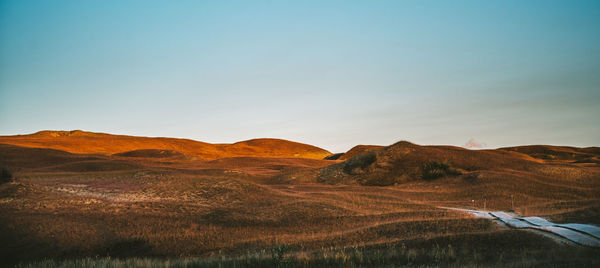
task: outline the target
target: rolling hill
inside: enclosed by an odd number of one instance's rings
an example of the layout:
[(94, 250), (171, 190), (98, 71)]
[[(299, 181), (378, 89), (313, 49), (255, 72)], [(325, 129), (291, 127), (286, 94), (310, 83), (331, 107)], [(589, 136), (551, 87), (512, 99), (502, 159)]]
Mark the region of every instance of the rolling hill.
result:
[[(109, 155), (149, 149), (174, 151), (208, 160), (231, 157), (278, 157), (323, 159), (331, 153), (323, 149), (310, 145), (279, 139), (256, 139), (229, 144), (213, 144), (187, 139), (142, 137), (89, 132), (78, 130), (72, 131), (41, 131), (33, 134), (9, 136), (0, 136), (0, 143), (25, 147), (56, 149), (72, 153), (83, 154), (102, 154)], [(138, 152), (129, 154), (140, 154)]]
[[(551, 146), (526, 146), (512, 147), (490, 150), (471, 150), (450, 146), (422, 146), (403, 141), (377, 150), (366, 151), (342, 162), (314, 170), (311, 174), (319, 183), (342, 186), (393, 186), (404, 198), (440, 206), (459, 207), (477, 206), (505, 210), (519, 208), (521, 213), (552, 214), (557, 219), (570, 219), (574, 218), (592, 223), (599, 223), (600, 205), (598, 198), (600, 194), (600, 165), (592, 162), (599, 157), (597, 147), (580, 148)], [(286, 177), (298, 177), (300, 174), (286, 174)]]
[[(347, 160), (321, 169), (317, 179), (321, 182), (336, 184), (354, 184), (383, 186), (428, 179), (429, 171), (434, 172), (433, 177), (461, 176), (465, 177), (492, 172), (500, 172), (509, 177), (529, 173), (528, 176), (534, 177), (545, 176), (543, 170), (576, 170), (578, 174), (587, 174), (591, 177), (600, 177), (595, 162), (600, 156), (596, 147), (583, 148), (548, 146), (531, 146), (513, 147), (491, 150), (472, 150), (451, 146), (422, 146), (402, 141), (386, 147), (356, 147), (343, 155), (351, 157)], [(545, 174), (550, 177), (555, 174)]]

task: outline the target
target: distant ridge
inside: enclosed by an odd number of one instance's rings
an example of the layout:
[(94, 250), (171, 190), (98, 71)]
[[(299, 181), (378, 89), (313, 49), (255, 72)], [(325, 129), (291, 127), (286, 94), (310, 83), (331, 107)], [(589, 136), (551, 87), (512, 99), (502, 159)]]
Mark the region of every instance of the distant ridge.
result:
[(52, 131), (47, 130), (25, 135), (0, 136), (0, 143), (26, 147), (55, 149), (73, 153), (86, 154), (117, 154), (140, 150), (168, 150), (199, 157), (208, 160), (231, 157), (279, 157), (321, 159), (332, 154), (326, 150), (310, 145), (279, 139), (266, 138), (243, 141), (230, 144), (214, 144), (187, 139), (156, 137), (143, 137), (90, 132), (80, 130), (66, 131)]

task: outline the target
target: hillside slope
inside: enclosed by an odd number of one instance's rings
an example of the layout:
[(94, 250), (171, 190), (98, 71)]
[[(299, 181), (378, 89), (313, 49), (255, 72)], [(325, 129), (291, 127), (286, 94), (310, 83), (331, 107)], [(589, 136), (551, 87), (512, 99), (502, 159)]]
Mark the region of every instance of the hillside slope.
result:
[(257, 139), (228, 144), (213, 144), (186, 139), (142, 137), (89, 132), (77, 130), (73, 131), (42, 131), (28, 135), (0, 136), (0, 143), (26, 147), (55, 149), (78, 154), (114, 154), (147, 149), (168, 150), (199, 157), (208, 160), (230, 157), (243, 157), (247, 156), (258, 157), (286, 157), (299, 158), (322, 159), (332, 153), (323, 149), (310, 145), (279, 139)]
[(346, 161), (314, 170), (310, 173), (285, 174), (280, 181), (291, 183), (299, 181), (290, 179), (305, 174), (312, 176), (313, 181), (327, 185), (340, 185), (337, 187), (362, 186), (396, 186), (380, 188), (392, 189), (400, 196), (407, 199), (445, 207), (475, 207), (502, 210), (515, 210), (525, 215), (551, 215), (554, 219), (564, 221), (577, 219), (583, 222), (597, 224), (600, 217), (600, 166), (592, 161), (600, 156), (596, 147), (580, 148), (548, 146), (519, 147), (490, 150), (471, 150), (450, 146), (422, 146), (403, 141), (378, 150), (364, 152)]
[[(586, 174), (596, 179), (600, 178), (596, 165), (594, 167), (592, 161), (600, 156), (593, 148), (570, 148), (567, 153), (563, 147), (546, 146), (542, 147), (543, 157), (539, 156), (540, 147), (535, 150), (528, 147), (517, 147), (492, 150), (470, 150), (458, 147), (448, 146), (421, 146), (408, 142), (403, 141), (377, 150), (366, 150), (344, 162), (329, 166), (320, 170), (317, 181), (332, 184), (353, 184), (386, 186), (406, 182), (433, 179), (440, 177), (463, 176), (463, 177), (478, 176), (483, 173), (498, 172), (515, 175), (525, 175), (535, 177), (544, 176), (544, 171), (569, 169), (578, 174)], [(590, 160), (582, 163), (581, 159)], [(564, 179), (570, 176), (561, 175)], [(563, 159), (558, 162), (554, 159)]]

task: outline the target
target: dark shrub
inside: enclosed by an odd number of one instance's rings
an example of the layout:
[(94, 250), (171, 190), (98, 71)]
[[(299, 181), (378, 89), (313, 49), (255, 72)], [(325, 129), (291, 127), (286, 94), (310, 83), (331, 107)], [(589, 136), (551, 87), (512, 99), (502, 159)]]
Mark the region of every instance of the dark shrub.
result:
[(3, 169), (0, 172), (0, 183), (5, 183), (11, 181), (13, 177), (12, 176), (11, 172), (5, 168), (1, 168)]
[(422, 167), (422, 179), (427, 180), (431, 180), (442, 177), (447, 176), (456, 176), (462, 174), (462, 170), (451, 167), (451, 165), (445, 162), (430, 161), (432, 162), (425, 163)]
[(368, 151), (368, 152), (363, 153), (356, 156), (346, 161), (343, 168), (344, 173), (351, 174), (355, 173), (355, 169), (361, 169), (361, 170), (366, 168), (370, 165), (375, 162), (377, 158), (376, 153), (372, 151)]

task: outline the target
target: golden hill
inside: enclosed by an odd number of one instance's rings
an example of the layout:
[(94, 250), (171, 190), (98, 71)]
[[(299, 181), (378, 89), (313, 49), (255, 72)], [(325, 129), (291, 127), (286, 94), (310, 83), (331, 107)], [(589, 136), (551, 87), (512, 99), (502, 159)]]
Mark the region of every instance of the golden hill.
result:
[(175, 151), (185, 154), (199, 157), (208, 160), (230, 157), (281, 157), (322, 159), (331, 153), (323, 149), (310, 145), (279, 139), (256, 139), (229, 144), (213, 144), (187, 139), (152, 137), (142, 137), (89, 132), (78, 130), (73, 131), (42, 131), (28, 135), (0, 136), (0, 143), (26, 147), (55, 149), (78, 154), (115, 154), (133, 151), (150, 149)]

